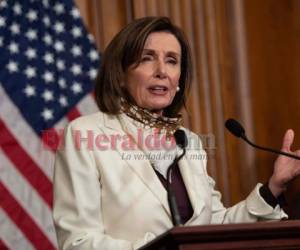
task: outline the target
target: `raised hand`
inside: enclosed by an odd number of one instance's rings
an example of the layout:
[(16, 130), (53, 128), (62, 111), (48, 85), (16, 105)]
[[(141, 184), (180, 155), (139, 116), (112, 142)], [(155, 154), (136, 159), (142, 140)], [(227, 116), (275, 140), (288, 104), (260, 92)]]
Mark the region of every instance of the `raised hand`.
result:
[[(274, 164), (274, 168), (273, 173), (269, 180), (269, 187), (271, 191), (275, 197), (279, 196), (286, 188), (288, 183), (293, 179), (299, 175), (300, 175), (300, 160), (293, 159), (285, 156), (280, 155), (276, 160)], [(291, 151), (291, 147), (293, 143), (294, 139), (294, 131), (290, 129), (285, 133), (281, 150), (288, 153), (294, 154), (300, 156), (300, 150)]]

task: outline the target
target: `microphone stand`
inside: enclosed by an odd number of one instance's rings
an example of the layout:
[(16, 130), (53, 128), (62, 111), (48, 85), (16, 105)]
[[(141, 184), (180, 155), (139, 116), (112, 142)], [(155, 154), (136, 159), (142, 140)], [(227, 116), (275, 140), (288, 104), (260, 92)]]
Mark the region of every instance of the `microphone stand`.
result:
[(250, 141), (249, 140), (244, 133), (239, 136), (245, 141), (245, 142), (254, 147), (258, 149), (270, 152), (277, 154), (283, 155), (288, 157), (293, 158), (297, 160), (300, 160), (300, 157), (296, 155), (291, 154), (278, 150), (274, 149), (261, 146), (257, 145)]
[(282, 155), (298, 160), (300, 160), (300, 157), (296, 155), (288, 153), (278, 150), (261, 146), (257, 145), (252, 142), (246, 137), (244, 128), (243, 127), (239, 122), (234, 119), (230, 118), (225, 122), (225, 126), (233, 135), (237, 137), (241, 137), (244, 141), (255, 148), (265, 151), (271, 152), (277, 154)]
[(174, 226), (178, 226), (182, 225), (181, 219), (178, 208), (175, 195), (171, 183), (171, 176), (173, 168), (176, 166), (179, 161), (184, 155), (186, 153), (186, 149), (184, 147), (183, 149), (183, 153), (177, 158), (174, 161), (169, 167), (167, 171), (167, 189), (168, 201), (170, 208), (172, 220), (172, 222)]

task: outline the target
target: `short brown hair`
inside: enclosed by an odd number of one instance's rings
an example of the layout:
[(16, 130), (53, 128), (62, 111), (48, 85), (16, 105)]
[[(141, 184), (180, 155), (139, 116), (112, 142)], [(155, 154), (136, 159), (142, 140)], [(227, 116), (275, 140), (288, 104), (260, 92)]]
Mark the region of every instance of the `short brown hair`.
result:
[(150, 33), (155, 32), (164, 31), (169, 32), (175, 36), (179, 42), (181, 47), (181, 73), (179, 81), (180, 90), (176, 94), (171, 104), (163, 110), (164, 115), (171, 117), (176, 115), (185, 104), (188, 91), (189, 91), (192, 79), (192, 66), (190, 49), (187, 41), (181, 29), (171, 23), (170, 19), (166, 17), (145, 17), (133, 21), (120, 31), (112, 40), (104, 52), (101, 64), (96, 81), (96, 88), (95, 92), (96, 96), (96, 101), (100, 110), (103, 112), (111, 114), (118, 114), (120, 111), (120, 99), (130, 100), (130, 97), (128, 93), (120, 84), (124, 81), (127, 69), (131, 66), (139, 62), (141, 57), (145, 42)]

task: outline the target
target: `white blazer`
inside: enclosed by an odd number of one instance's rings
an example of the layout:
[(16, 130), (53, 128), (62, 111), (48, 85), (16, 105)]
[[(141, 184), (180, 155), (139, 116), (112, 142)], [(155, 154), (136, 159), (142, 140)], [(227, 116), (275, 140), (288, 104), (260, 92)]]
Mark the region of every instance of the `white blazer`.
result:
[[(115, 250), (136, 249), (163, 233), (172, 227), (171, 216), (167, 200), (167, 193), (154, 171), (150, 163), (146, 158), (140, 157), (144, 153), (138, 149), (129, 150), (124, 140), (127, 136), (124, 127), (118, 116), (112, 116), (99, 112), (88, 116), (81, 117), (70, 123), (65, 131), (65, 140), (64, 148), (58, 151), (56, 156), (54, 182), (54, 208), (53, 215), (60, 249)], [(262, 219), (280, 219), (287, 216), (278, 206), (274, 209), (263, 200), (258, 191), (261, 184), (256, 186), (247, 199), (230, 208), (225, 208), (220, 200), (221, 194), (214, 189), (215, 182), (207, 175), (205, 152), (201, 149), (188, 149), (184, 158), (178, 163), (194, 212), (192, 216), (184, 225), (196, 225), (243, 222), (252, 222)], [(199, 140), (197, 135), (185, 130), (193, 141)]]

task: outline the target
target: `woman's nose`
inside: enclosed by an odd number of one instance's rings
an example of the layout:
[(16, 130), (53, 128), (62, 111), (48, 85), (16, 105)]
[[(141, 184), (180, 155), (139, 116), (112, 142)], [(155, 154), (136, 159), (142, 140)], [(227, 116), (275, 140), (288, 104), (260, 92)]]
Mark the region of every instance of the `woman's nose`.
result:
[(164, 62), (159, 60), (158, 60), (156, 64), (156, 67), (155, 76), (159, 78), (165, 78), (167, 75), (166, 66)]

